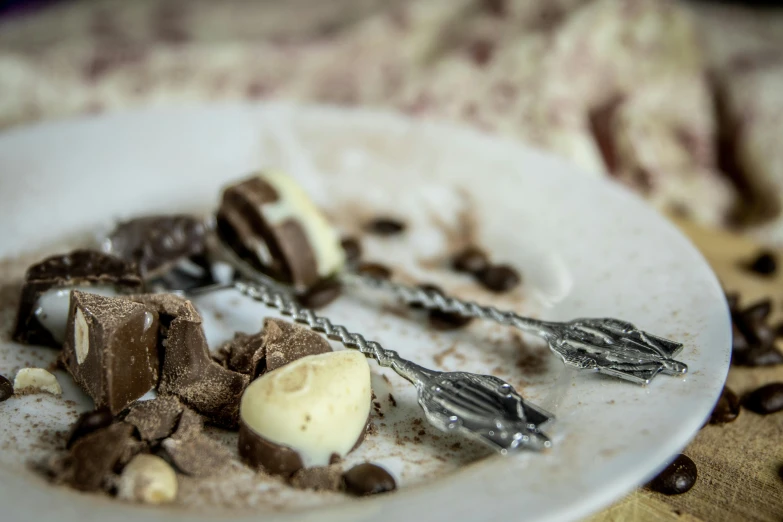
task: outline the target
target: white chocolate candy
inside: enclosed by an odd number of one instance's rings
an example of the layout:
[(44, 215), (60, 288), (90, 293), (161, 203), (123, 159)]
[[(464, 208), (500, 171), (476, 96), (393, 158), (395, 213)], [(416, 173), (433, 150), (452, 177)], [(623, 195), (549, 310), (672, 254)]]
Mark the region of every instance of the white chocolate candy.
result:
[(328, 465), (333, 454), (343, 457), (352, 449), (365, 430), (371, 406), (371, 391), (369, 366), (364, 355), (356, 351), (337, 351), (304, 357), (263, 375), (248, 386), (241, 399), (240, 417), (248, 428), (268, 441), (292, 449), (298, 453), (305, 467)]
[(34, 311), (36, 318), (41, 325), (48, 330), (54, 339), (59, 343), (63, 343), (65, 338), (66, 325), (70, 307), (70, 291), (75, 290), (92, 293), (104, 296), (112, 297), (117, 295), (116, 291), (112, 286), (100, 285), (94, 286), (79, 286), (60, 288), (53, 288), (44, 293), (38, 298)]
[(18, 371), (14, 380), (14, 389), (15, 393), (27, 393), (44, 392), (56, 395), (61, 395), (62, 391), (61, 387), (55, 376), (46, 370), (41, 368), (25, 368)]

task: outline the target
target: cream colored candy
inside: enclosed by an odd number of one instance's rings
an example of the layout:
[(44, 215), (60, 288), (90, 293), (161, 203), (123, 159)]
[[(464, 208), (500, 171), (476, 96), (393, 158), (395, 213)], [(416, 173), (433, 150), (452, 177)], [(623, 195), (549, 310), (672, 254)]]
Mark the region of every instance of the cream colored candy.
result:
[(62, 390), (55, 376), (46, 370), (41, 368), (25, 368), (18, 371), (14, 380), (14, 389), (15, 393), (27, 393), (44, 392), (56, 395), (62, 395)]
[(176, 497), (178, 489), (176, 474), (170, 465), (161, 458), (153, 455), (141, 454), (132, 459), (123, 470), (117, 484), (117, 494), (119, 498), (150, 504), (159, 504), (173, 501)]
[(278, 196), (278, 200), (264, 205), (263, 213), (268, 222), (273, 226), (281, 224), (287, 220), (294, 219), (299, 223), (302, 228), (315, 257), (318, 275), (323, 278), (333, 275), (342, 270), (345, 262), (345, 255), (337, 232), (303, 189), (291, 176), (282, 172), (270, 170), (259, 173), (257, 176), (273, 187)]
[(338, 351), (304, 357), (263, 375), (250, 384), (243, 394), (240, 407), (240, 417), (247, 427), (270, 442), (291, 448), (298, 453), (305, 467), (328, 465), (333, 453), (343, 457), (353, 448), (365, 429), (371, 406), (371, 391), (369, 366), (364, 355), (355, 351)]

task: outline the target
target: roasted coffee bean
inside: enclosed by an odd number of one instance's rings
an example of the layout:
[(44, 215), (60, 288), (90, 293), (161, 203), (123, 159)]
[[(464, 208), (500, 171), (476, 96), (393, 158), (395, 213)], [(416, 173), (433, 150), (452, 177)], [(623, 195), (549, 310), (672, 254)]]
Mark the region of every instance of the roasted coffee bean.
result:
[(684, 493), (690, 490), (696, 482), (697, 476), (697, 469), (695, 464), (690, 458), (683, 454), (681, 454), (656, 477), (647, 486), (654, 491), (667, 495), (675, 495)]
[(519, 285), (521, 278), (518, 272), (513, 268), (507, 265), (493, 265), (477, 274), (478, 281), (487, 289), (497, 293), (501, 293), (509, 291)]
[(357, 262), (360, 258), (362, 253), (361, 244), (358, 240), (354, 238), (349, 237), (342, 239), (341, 244), (344, 251), (347, 263), (352, 264)]
[[(418, 287), (426, 291), (432, 291), (437, 292), (443, 294), (443, 290), (436, 285), (427, 283), (418, 285)], [(424, 307), (422, 304), (414, 303), (409, 306), (414, 309), (423, 309)]]
[(378, 263), (365, 262), (360, 264), (357, 268), (357, 272), (361, 274), (380, 279), (388, 279), (391, 277), (392, 273), (391, 269), (383, 265)]
[(396, 483), (393, 477), (383, 468), (374, 464), (368, 463), (364, 463), (355, 466), (343, 474), (343, 481), (347, 492), (359, 496), (365, 496), (388, 492), (392, 491), (396, 489)]
[(732, 351), (735, 356), (738, 354), (746, 352), (750, 349), (750, 346), (747, 339), (734, 321), (732, 324)]
[(78, 440), (88, 434), (111, 425), (113, 421), (113, 417), (108, 408), (104, 407), (92, 411), (83, 413), (72, 427), (68, 440), (65, 448), (69, 448)]
[(771, 251), (762, 251), (752, 260), (746, 265), (747, 269), (760, 275), (769, 276), (775, 274), (777, 267), (777, 255)]
[(486, 254), (480, 249), (473, 246), (469, 246), (452, 257), (452, 267), (457, 271), (472, 274), (477, 274), (489, 268), (489, 260)]
[(13, 386), (11, 382), (4, 376), (0, 375), (0, 403), (6, 400), (12, 396), (14, 392)]
[(743, 319), (751, 323), (759, 323), (767, 319), (772, 309), (772, 303), (771, 299), (767, 298), (754, 303), (746, 308), (741, 312)]
[(402, 233), (406, 228), (405, 224), (395, 219), (386, 217), (379, 217), (368, 223), (366, 227), (367, 231), (377, 235), (388, 236), (396, 235)]
[(431, 310), (429, 313), (429, 323), (432, 328), (443, 331), (452, 330), (464, 327), (472, 321), (472, 317), (468, 317), (452, 312), (445, 312), (438, 310)]
[(724, 387), (721, 395), (713, 411), (709, 420), (709, 424), (722, 424), (734, 421), (738, 416), (740, 412), (740, 404), (739, 399), (733, 391), (727, 387)]
[(746, 395), (743, 401), (743, 405), (748, 409), (756, 413), (764, 415), (775, 413), (783, 410), (783, 382), (776, 382), (761, 387)]
[(302, 306), (313, 310), (317, 310), (326, 306), (338, 298), (342, 292), (342, 286), (339, 280), (335, 279), (327, 279), (320, 281), (303, 293), (297, 296), (297, 299)]
[(736, 293), (727, 293), (726, 296), (727, 303), (730, 310), (733, 314), (738, 309), (739, 305), (739, 295)]
[(773, 345), (754, 348), (741, 353), (733, 355), (732, 363), (737, 366), (755, 367), (766, 366), (771, 366), (783, 364), (783, 354)]

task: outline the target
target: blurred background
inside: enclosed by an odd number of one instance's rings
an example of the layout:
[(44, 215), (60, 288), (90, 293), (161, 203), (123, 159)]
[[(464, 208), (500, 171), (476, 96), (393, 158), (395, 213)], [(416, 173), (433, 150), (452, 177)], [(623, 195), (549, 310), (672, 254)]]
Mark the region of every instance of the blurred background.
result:
[(709, 225), (740, 230), (768, 244), (783, 246), (783, 147), (779, 142), (783, 134), (783, 10), (774, 2), (725, 2), (658, 0), (257, 0), (0, 0), (0, 129), (47, 119), (147, 106), (180, 105), (223, 100), (287, 100), (392, 109), (418, 117), (463, 122), (488, 132), (511, 136), (567, 157), (589, 175), (613, 177), (640, 193), (662, 211)]

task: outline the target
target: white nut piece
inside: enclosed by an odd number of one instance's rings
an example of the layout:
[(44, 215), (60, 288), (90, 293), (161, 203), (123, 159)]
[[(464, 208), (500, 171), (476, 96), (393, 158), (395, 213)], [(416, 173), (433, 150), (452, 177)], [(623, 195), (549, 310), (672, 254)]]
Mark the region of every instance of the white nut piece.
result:
[(78, 365), (82, 364), (89, 352), (89, 327), (82, 310), (77, 308), (76, 310), (74, 322), (74, 348)]
[(166, 461), (154, 455), (142, 454), (136, 456), (126, 465), (119, 478), (117, 494), (121, 499), (151, 504), (159, 504), (171, 502), (176, 498), (178, 487), (175, 471)]
[(25, 368), (18, 371), (14, 380), (14, 389), (16, 394), (30, 394), (44, 392), (56, 395), (61, 395), (62, 391), (61, 387), (55, 376), (46, 370), (41, 368)]

